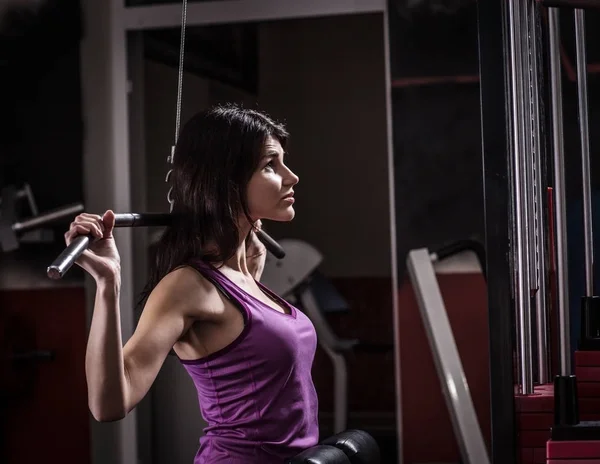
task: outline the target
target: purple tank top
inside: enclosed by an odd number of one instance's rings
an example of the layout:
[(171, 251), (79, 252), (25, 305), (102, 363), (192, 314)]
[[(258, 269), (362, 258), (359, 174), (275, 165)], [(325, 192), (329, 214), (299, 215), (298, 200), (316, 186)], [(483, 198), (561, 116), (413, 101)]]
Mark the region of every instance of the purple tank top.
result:
[(202, 359), (190, 361), (181, 360), (196, 386), (202, 416), (207, 423), (194, 464), (242, 463), (247, 464), (281, 464), (285, 460), (318, 443), (318, 403), (311, 372), (317, 341), (314, 327), (307, 316), (258, 282), (262, 290), (286, 309), (290, 314), (278, 312), (243, 290), (215, 268), (196, 259), (191, 265), (216, 286), (240, 309), (245, 321), (245, 327), (239, 337), (226, 347)]

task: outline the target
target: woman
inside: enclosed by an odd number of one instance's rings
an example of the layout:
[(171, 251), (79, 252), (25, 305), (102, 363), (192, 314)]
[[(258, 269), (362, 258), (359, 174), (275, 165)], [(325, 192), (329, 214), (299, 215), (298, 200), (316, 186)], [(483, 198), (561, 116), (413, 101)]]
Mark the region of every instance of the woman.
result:
[(202, 414), (207, 423), (194, 463), (279, 463), (318, 442), (317, 397), (310, 373), (316, 347), (315, 329), (306, 316), (259, 283), (267, 251), (254, 235), (262, 220), (291, 221), (294, 216), (294, 187), (300, 180), (284, 163), (287, 134), (283, 126), (256, 111), (224, 105), (194, 116), (183, 128), (176, 148), (172, 175), (174, 224), (164, 232), (158, 243), (156, 258), (145, 294), (145, 306), (135, 332), (123, 347), (121, 338), (119, 299), (120, 276), (119, 255), (113, 238), (114, 214), (108, 210), (104, 215), (80, 214), (65, 235), (67, 244), (77, 235), (92, 234), (96, 239), (77, 263), (95, 278), (97, 286), (95, 305), (86, 354), (89, 408), (98, 421), (120, 420), (135, 407), (149, 390), (170, 350), (174, 350), (196, 385)]

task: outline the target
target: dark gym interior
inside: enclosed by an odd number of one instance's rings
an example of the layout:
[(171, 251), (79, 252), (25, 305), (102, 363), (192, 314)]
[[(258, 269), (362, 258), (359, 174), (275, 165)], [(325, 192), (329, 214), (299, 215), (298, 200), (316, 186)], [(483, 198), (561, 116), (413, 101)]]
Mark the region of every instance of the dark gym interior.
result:
[[(495, 78), (490, 70), (483, 71), (482, 53), (501, 61), (503, 50), (485, 48), (482, 29), (501, 31), (500, 24), (482, 24), (502, 2), (493, 0), (486, 6), (474, 0), (387, 0), (383, 11), (187, 26), (182, 121), (209, 105), (233, 101), (263, 109), (286, 123), (292, 135), (290, 164), (301, 175), (295, 224), (266, 224), (274, 239), (299, 238), (316, 247), (325, 256), (319, 271), (342, 303), (322, 308), (327, 324), (339, 338), (358, 341), (344, 353), (347, 370), (347, 429), (362, 429), (375, 437), (383, 463), (430, 464), (465, 462), (433, 354), (406, 262), (413, 249), (439, 250), (465, 242), (468, 250), (435, 265), (437, 279), (486, 448), (497, 464), (493, 449), (499, 447), (491, 374), (498, 366), (488, 287), (511, 280), (485, 261), (487, 257), (509, 255), (509, 243), (490, 240), (493, 223), (486, 184), (486, 147), (495, 144), (507, 152), (505, 139), (483, 139), (484, 110), (495, 111), (500, 122), (506, 109), (489, 106), (481, 87)], [(92, 0), (17, 0), (0, 3), (0, 312), (0, 461), (9, 464), (52, 463), (73, 464), (125, 463), (122, 441), (131, 436), (139, 464), (192, 463), (203, 427), (193, 386), (175, 359), (169, 357), (148, 396), (140, 403), (134, 423), (98, 424), (89, 414), (84, 360), (93, 291), (82, 270), (74, 266), (61, 281), (49, 280), (45, 268), (65, 247), (63, 235), (75, 215), (63, 217), (13, 239), (14, 224), (41, 213), (76, 204), (111, 209), (106, 199), (120, 195), (97, 167), (114, 162), (89, 153), (86, 135), (100, 129), (88, 118), (92, 87), (109, 75), (97, 75), (90, 84), (92, 59), (104, 70), (107, 46), (92, 57), (98, 28), (90, 27)], [(153, 212), (167, 212), (165, 176), (174, 124), (180, 28), (176, 26), (126, 32), (125, 39), (136, 46), (138, 62), (129, 61), (129, 128), (130, 206)], [(573, 8), (563, 8), (560, 16), (567, 229), (571, 351), (577, 351), (581, 325), (580, 298), (585, 292), (580, 129)], [(585, 10), (592, 222), (600, 222), (600, 8)], [(312, 373), (319, 400), (320, 436), (334, 435), (335, 401), (334, 369), (326, 352), (318, 347)], [(521, 446), (522, 431), (514, 424), (510, 463), (543, 464), (547, 459), (520, 449), (542, 449), (548, 433), (537, 430), (543, 445)], [(134, 229), (132, 250), (142, 268), (154, 230)], [(550, 128), (549, 60), (542, 55), (543, 122)], [(126, 8), (181, 4), (181, 0), (108, 2)], [(551, 163), (551, 134), (546, 133), (545, 186), (555, 187)], [(541, 4), (536, 14), (542, 42), (547, 47), (548, 8)], [(548, 347), (554, 374), (558, 368), (557, 340)], [(511, 375), (519, 369), (516, 354), (501, 365)], [(132, 292), (137, 296), (145, 277), (143, 272), (133, 276)], [(26, 188), (35, 201), (35, 208), (16, 193)], [(348, 194), (341, 207), (333, 196), (342, 190)], [(497, 219), (498, 228), (510, 229), (510, 219)], [(105, 186), (111, 195), (91, 197)], [(597, 410), (579, 415), (599, 420)], [(594, 227), (593, 241), (596, 245), (600, 226)]]

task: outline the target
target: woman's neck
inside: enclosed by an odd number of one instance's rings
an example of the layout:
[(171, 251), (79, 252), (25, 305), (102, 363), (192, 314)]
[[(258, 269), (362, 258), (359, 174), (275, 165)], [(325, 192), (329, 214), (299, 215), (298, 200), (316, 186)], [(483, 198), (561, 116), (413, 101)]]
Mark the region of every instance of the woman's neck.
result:
[(246, 239), (251, 230), (251, 225), (247, 221), (243, 221), (243, 225), (238, 226), (239, 234), (239, 240), (238, 247), (234, 255), (223, 264), (229, 268), (252, 278), (252, 276), (247, 264)]

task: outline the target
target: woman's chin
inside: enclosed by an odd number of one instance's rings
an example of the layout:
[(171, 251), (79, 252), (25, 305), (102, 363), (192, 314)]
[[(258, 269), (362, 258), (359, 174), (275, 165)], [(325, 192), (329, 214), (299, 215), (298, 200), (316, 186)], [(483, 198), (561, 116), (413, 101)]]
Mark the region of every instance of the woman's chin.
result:
[(295, 216), (295, 210), (290, 206), (283, 211), (279, 211), (266, 219), (278, 222), (288, 222), (293, 220)]

